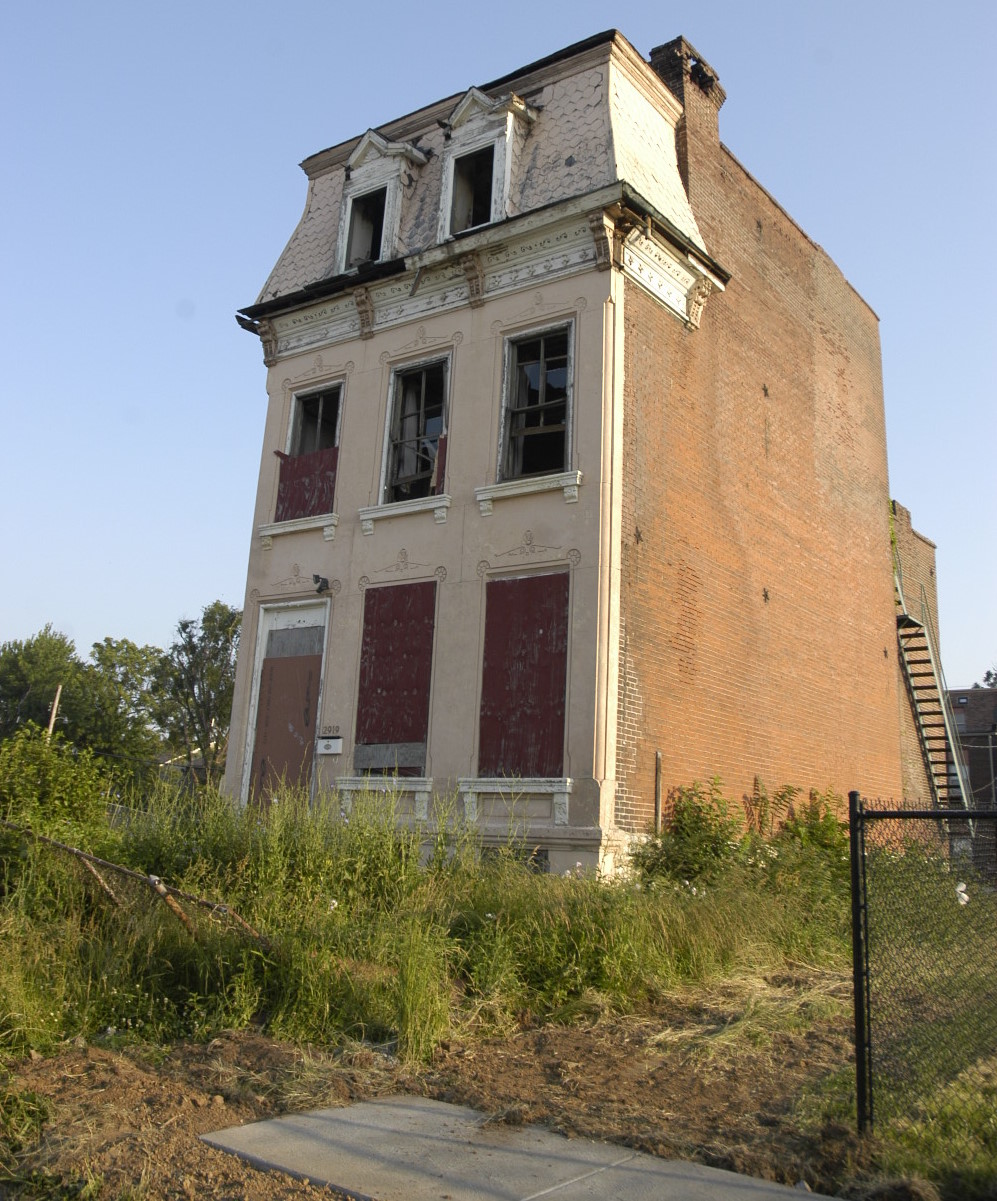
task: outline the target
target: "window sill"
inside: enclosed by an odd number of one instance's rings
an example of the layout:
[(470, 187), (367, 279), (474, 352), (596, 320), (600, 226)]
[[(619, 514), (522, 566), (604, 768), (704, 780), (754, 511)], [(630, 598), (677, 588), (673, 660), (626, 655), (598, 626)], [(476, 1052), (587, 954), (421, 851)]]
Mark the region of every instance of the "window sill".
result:
[(302, 518), (265, 524), (257, 528), (263, 550), (271, 549), (274, 536), (318, 529), (322, 530), (324, 540), (333, 542), (340, 517), (335, 512)]
[(436, 524), (444, 524), (447, 519), (447, 512), (451, 504), (451, 497), (445, 494), (405, 501), (393, 502), (359, 509), (358, 513), (361, 523), (361, 530), (364, 535), (373, 535), (375, 522), (387, 518), (422, 512), (432, 512)]
[(472, 777), (458, 779), (458, 796), (463, 801), (465, 820), (470, 823), (478, 820), (478, 797), (484, 795), (497, 795), (512, 802), (523, 797), (546, 795), (551, 796), (554, 825), (567, 825), (569, 821), (569, 800), (573, 782), (571, 778)]
[(579, 470), (545, 475), (524, 477), (476, 488), (474, 492), (482, 516), (490, 515), (493, 510), (493, 502), (511, 497), (559, 490), (563, 490), (565, 503), (576, 503), (578, 499), (578, 489), (582, 482), (583, 476)]
[(345, 776), (336, 779), (334, 787), (341, 794), (343, 810), (348, 814), (352, 811), (353, 793), (411, 794), (414, 802), (414, 812), (416, 820), (425, 821), (429, 816), (429, 806), (433, 791), (433, 778), (421, 777), (402, 777), (373, 775)]

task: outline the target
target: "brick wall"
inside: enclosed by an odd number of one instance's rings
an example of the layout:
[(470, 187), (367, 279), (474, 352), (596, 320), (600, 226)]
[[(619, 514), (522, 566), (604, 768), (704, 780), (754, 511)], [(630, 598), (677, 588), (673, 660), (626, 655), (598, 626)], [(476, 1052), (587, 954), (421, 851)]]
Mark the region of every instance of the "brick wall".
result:
[(624, 287), (625, 384), (623, 529), (617, 821), (626, 829), (645, 829), (652, 815), (655, 750), (662, 750), (664, 789), (721, 775), (730, 796), (750, 792), (756, 774), (771, 789), (786, 784), (896, 798), (901, 788), (897, 660), (891, 566), (885, 432), (877, 319), (828, 259), (716, 140), (716, 104), (705, 93), (686, 102), (684, 162), (695, 215), (712, 255), (733, 274), (726, 292), (709, 298), (699, 331), (688, 329), (631, 282)]

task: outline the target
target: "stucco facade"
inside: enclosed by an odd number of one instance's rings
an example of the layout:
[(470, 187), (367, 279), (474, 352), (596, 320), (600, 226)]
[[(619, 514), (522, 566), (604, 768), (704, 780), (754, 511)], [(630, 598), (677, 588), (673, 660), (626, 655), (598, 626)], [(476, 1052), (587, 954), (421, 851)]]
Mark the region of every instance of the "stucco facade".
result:
[(878, 321), (831, 263), (718, 141), (717, 116), (724, 93), (711, 69), (681, 38), (644, 57), (612, 30), (487, 85), (437, 103), (305, 160), (309, 196), (299, 226), (242, 324), (262, 338), (269, 394), (226, 778), (233, 795), (260, 798), (280, 775), (351, 791), (363, 785), (397, 789), (401, 811), (429, 821), (434, 794), (452, 797), (457, 813), (497, 840), (513, 825), (557, 869), (580, 861), (611, 866), (652, 816), (655, 752), (662, 751), (665, 789), (718, 774), (736, 794), (764, 782), (899, 797), (902, 785), (897, 656)]

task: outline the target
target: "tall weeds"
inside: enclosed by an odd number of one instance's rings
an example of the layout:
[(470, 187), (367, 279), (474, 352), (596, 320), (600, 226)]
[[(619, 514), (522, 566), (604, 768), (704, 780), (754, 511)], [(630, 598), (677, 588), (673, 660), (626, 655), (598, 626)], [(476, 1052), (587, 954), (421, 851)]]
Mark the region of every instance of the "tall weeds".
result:
[[(8, 830), (0, 834), (0, 1050), (22, 1050), (76, 1035), (143, 1038), (208, 1037), (221, 1028), (257, 1023), (282, 1036), (323, 1044), (358, 1036), (394, 1046), (405, 1056), (424, 1059), (453, 1028), (504, 1029), (523, 1019), (565, 1018), (594, 1009), (631, 1010), (683, 982), (701, 980), (739, 968), (777, 964), (787, 956), (843, 960), (848, 878), (839, 871), (839, 846), (821, 808), (793, 816), (767, 841), (756, 831), (735, 831), (728, 812), (697, 814), (716, 794), (695, 794), (667, 837), (688, 843), (671, 867), (667, 845), (651, 846), (631, 881), (541, 877), (530, 871), (518, 847), (484, 857), (472, 834), (442, 810), (426, 830), (400, 823), (393, 800), (379, 793), (355, 799), (347, 814), (334, 793), (314, 799), (286, 788), (268, 808), (237, 808), (215, 792), (178, 793), (161, 787), (107, 819), (107, 799), (85, 763), (76, 798), (58, 750), (26, 745), (0, 761), (0, 791), (12, 819), (30, 814), (33, 827), (82, 846), (113, 847), (117, 862), (236, 911), (261, 938), (220, 910), (184, 905), (190, 929), (141, 882), (111, 876), (114, 902), (78, 862)], [(61, 800), (50, 808), (44, 790), (56, 775)], [(705, 847), (707, 869), (697, 873), (695, 847)]]

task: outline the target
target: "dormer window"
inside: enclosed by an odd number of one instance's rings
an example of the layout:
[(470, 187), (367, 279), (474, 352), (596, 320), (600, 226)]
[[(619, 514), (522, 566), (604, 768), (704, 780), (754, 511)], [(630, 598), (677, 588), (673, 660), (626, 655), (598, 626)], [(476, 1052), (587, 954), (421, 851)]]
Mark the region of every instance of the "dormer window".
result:
[(392, 259), (398, 254), (398, 238), (401, 216), (403, 181), (414, 182), (412, 170), (426, 164), (427, 156), (412, 144), (391, 142), (370, 129), (360, 140), (348, 160), (341, 205), (336, 268), (339, 273), (355, 270), (365, 264)]
[(438, 241), (502, 220), (509, 215), (509, 200), (514, 143), (517, 124), (529, 123), (536, 119), (536, 111), (518, 97), (510, 94), (494, 99), (473, 87), (454, 109), (446, 125), (447, 139), (441, 159), (442, 187), (438, 232)]
[(450, 228), (452, 234), (489, 223), (492, 219), (492, 198), (495, 145), (488, 146), (454, 160), (453, 187)]
[(345, 266), (347, 270), (368, 262), (378, 262), (383, 256), (383, 239), (387, 193), (386, 187), (353, 199), (351, 207), (346, 261)]

